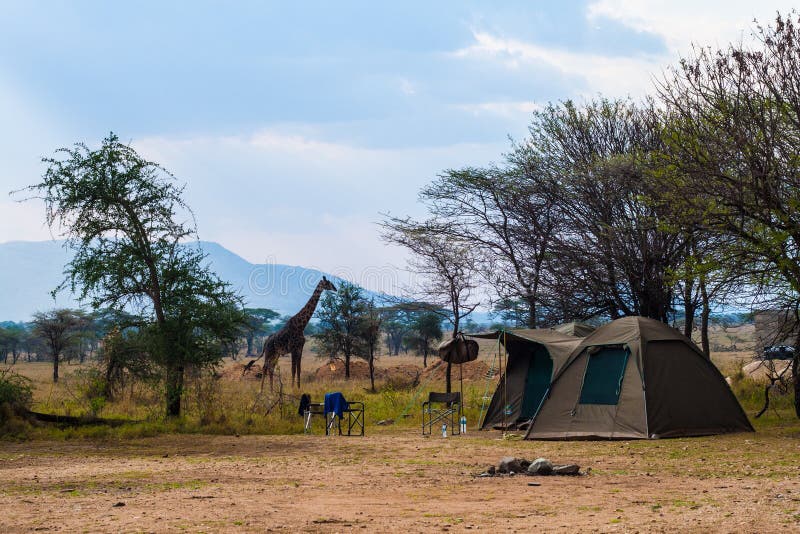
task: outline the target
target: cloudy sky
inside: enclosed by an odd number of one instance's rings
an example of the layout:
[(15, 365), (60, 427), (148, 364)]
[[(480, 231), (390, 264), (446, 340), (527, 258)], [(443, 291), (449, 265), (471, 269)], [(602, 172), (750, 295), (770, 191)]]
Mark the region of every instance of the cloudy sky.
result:
[(690, 50), (692, 44), (717, 46), (748, 37), (755, 18), (766, 23), (791, 8), (790, 2), (605, 0), (560, 2), (389, 2), (137, 2), (1, 0), (0, 11), (0, 241), (50, 239), (41, 204), (16, 202), (4, 193), (35, 182), (42, 172), (41, 157), (79, 140), (94, 146), (112, 130), (150, 159), (160, 162), (186, 184), (187, 200), (196, 212), (201, 239), (216, 241), (253, 262), (269, 261), (315, 267), (373, 285), (374, 275), (404, 264), (404, 252), (381, 243), (375, 225), (382, 213), (421, 215), (416, 192), (443, 169), (498, 161), (508, 146), (508, 137), (523, 138), (532, 110), (549, 101), (607, 95), (640, 97), (651, 90), (652, 79)]

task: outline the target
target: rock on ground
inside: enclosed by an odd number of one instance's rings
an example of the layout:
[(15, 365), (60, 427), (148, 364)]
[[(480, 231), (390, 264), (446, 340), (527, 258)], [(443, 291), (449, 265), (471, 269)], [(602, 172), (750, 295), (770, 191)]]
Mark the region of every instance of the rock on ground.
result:
[(538, 458), (531, 463), (527, 469), (527, 473), (533, 475), (549, 475), (553, 473), (553, 464), (550, 460), (543, 458)]
[(519, 473), (524, 470), (521, 463), (522, 459), (515, 457), (510, 456), (502, 457), (498, 464), (496, 472), (501, 473), (512, 473), (510, 472)]

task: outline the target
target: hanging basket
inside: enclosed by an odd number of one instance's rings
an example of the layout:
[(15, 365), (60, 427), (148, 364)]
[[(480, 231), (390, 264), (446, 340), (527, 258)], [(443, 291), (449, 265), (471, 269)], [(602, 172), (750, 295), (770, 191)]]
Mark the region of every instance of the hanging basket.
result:
[(477, 360), (479, 349), (478, 343), (474, 340), (470, 339), (466, 339), (463, 333), (459, 333), (453, 338), (445, 341), (439, 344), (438, 349), (439, 356), (443, 361), (455, 364), (462, 364), (467, 362)]

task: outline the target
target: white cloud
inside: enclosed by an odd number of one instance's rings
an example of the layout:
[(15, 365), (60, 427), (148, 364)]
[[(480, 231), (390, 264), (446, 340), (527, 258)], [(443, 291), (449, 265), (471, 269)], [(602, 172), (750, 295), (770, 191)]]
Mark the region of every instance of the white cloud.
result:
[(498, 36), (482, 31), (473, 31), (475, 43), (467, 47), (454, 52), (453, 56), (473, 60), (496, 61), (502, 63), (507, 69), (534, 69), (542, 63), (577, 79), (586, 80), (580, 88), (576, 88), (575, 95), (563, 96), (591, 96), (598, 93), (616, 96), (642, 96), (651, 88), (651, 74), (659, 69), (663, 62), (663, 58), (643, 55), (631, 57), (612, 57), (595, 54), (578, 53), (555, 48), (550, 48), (515, 39)]
[[(511, 70), (527, 69), (534, 72), (537, 66), (543, 64), (553, 68), (576, 80), (574, 94), (563, 97), (591, 97), (598, 93), (619, 97), (628, 96), (639, 97), (653, 91), (653, 79), (659, 78), (664, 69), (675, 64), (679, 57), (689, 53), (692, 45), (720, 47), (732, 42), (750, 41), (755, 18), (763, 24), (770, 24), (774, 19), (777, 10), (786, 15), (794, 6), (789, 0), (779, 0), (770, 4), (748, 0), (731, 0), (724, 3), (704, 3), (693, 0), (597, 0), (588, 7), (586, 15), (590, 21), (601, 18), (612, 19), (636, 30), (661, 35), (667, 44), (667, 52), (663, 54), (641, 54), (629, 56), (610, 56), (593, 53), (574, 52), (506, 37), (486, 31), (473, 30), (474, 44), (453, 52), (452, 56), (475, 61), (494, 61)], [(466, 106), (462, 108), (472, 113), (505, 113), (503, 107), (493, 107), (493, 103), (486, 103), (484, 107)]]
[(347, 278), (353, 277), (371, 289), (382, 289), (386, 284), (386, 268), (405, 265), (405, 252), (382, 243), (376, 224), (382, 211), (401, 215), (424, 216), (424, 211), (417, 201), (418, 190), (445, 168), (488, 164), (507, 148), (505, 140), (492, 144), (473, 144), (397, 149), (376, 149), (326, 141), (284, 128), (263, 130), (242, 136), (156, 137), (135, 141), (133, 146), (145, 156), (161, 163), (187, 184), (185, 195), (197, 218), (201, 239), (219, 242), (252, 262), (263, 262), (268, 258), (278, 263), (314, 267)]
[(589, 18), (601, 16), (618, 21), (634, 29), (658, 34), (664, 37), (669, 46), (671, 55), (687, 54), (692, 43), (702, 46), (723, 46), (741, 39), (748, 40), (756, 18), (762, 24), (769, 24), (775, 19), (776, 10), (786, 15), (797, 3), (786, 0), (753, 2), (753, 0), (727, 0), (721, 3), (699, 2), (695, 0), (651, 0), (646, 2), (639, 0), (597, 0), (588, 7)]

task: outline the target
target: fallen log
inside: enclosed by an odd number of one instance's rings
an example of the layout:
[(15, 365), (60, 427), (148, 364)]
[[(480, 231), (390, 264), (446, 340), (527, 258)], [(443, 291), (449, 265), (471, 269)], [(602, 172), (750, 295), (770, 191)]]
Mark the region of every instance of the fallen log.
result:
[(139, 420), (116, 419), (112, 419), (84, 416), (73, 416), (54, 414), (41, 413), (28, 410), (24, 415), (41, 422), (59, 424), (69, 426), (79, 426), (104, 425), (114, 427), (120, 426), (125, 424), (138, 423), (143, 422)]

